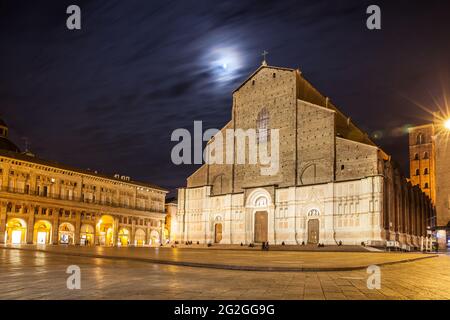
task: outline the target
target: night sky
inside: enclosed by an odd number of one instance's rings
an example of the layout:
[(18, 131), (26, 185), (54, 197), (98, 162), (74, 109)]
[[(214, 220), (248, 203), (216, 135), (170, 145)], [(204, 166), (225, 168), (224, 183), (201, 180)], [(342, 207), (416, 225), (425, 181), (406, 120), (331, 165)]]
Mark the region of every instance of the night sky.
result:
[[(221, 128), (231, 117), (231, 92), (261, 64), (261, 52), (267, 49), (269, 65), (300, 68), (307, 79), (332, 101), (361, 128), (376, 138), (376, 142), (407, 170), (408, 165), (406, 125), (425, 123), (431, 118), (417, 103), (435, 109), (450, 92), (450, 2), (446, 0), (424, 1), (225, 1), (149, 1), (18, 1), (0, 1), (0, 114), (9, 125), (11, 138), (23, 149), (25, 136), (29, 140), (31, 150), (39, 157), (109, 174), (120, 173), (138, 180), (151, 182), (173, 190), (185, 184), (185, 180), (198, 166), (173, 166), (170, 157), (171, 148), (176, 144), (170, 141), (172, 130), (179, 128), (193, 129), (193, 120), (202, 120), (205, 128)], [(382, 9), (382, 31), (369, 31), (366, 27), (366, 6), (376, 3)], [(82, 30), (72, 32), (66, 28), (66, 8), (71, 4), (80, 5), (82, 12)]]

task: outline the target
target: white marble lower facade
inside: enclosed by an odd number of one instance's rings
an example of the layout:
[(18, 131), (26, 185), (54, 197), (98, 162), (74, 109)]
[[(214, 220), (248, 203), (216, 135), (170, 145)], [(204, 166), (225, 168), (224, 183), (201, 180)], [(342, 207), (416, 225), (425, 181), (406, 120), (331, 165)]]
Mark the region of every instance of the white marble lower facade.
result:
[(175, 229), (176, 233), (172, 240), (197, 242), (201, 243), (242, 244), (257, 243), (264, 239), (271, 244), (283, 244), (290, 245), (306, 243), (320, 243), (334, 245), (340, 242), (345, 245), (376, 244), (382, 246), (385, 242), (385, 233), (383, 227), (383, 176), (374, 176), (357, 180), (314, 185), (283, 188), (273, 188), (273, 195), (264, 187), (250, 189), (242, 193), (210, 196), (210, 186), (180, 189), (178, 210)]

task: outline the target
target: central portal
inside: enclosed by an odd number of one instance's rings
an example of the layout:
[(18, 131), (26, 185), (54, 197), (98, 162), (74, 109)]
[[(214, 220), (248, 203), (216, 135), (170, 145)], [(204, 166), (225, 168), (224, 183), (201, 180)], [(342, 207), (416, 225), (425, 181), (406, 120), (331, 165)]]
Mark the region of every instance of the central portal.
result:
[(308, 221), (308, 243), (311, 244), (318, 244), (319, 242), (319, 220), (317, 219), (313, 219)]
[(254, 239), (255, 243), (260, 243), (269, 241), (268, 240), (268, 213), (266, 212), (257, 212), (255, 213), (254, 234)]

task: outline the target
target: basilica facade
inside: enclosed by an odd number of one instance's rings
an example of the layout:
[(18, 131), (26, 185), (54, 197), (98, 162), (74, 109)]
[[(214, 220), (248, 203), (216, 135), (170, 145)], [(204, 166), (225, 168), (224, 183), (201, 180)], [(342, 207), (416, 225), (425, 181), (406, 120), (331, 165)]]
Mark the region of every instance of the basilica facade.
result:
[(112, 176), (102, 175), (94, 171), (77, 169), (62, 164), (41, 159), (28, 152), (21, 152), (19, 148), (8, 139), (8, 128), (4, 121), (0, 119), (0, 244), (76, 245), (127, 246), (158, 246), (165, 241), (166, 235), (164, 223), (166, 217), (164, 206), (167, 190), (152, 184), (133, 181), (127, 176), (117, 175)]
[(264, 131), (278, 128), (279, 136), (279, 170), (274, 174), (262, 176), (259, 164), (205, 164), (187, 179), (187, 186), (178, 190), (178, 208), (173, 228), (175, 232), (174, 240), (226, 244), (241, 244), (262, 243), (294, 245), (307, 244), (392, 246), (409, 250), (431, 248), (431, 240), (428, 230), (435, 214), (435, 209), (428, 195), (422, 192), (420, 188), (409, 183), (395, 162), (329, 100), (309, 83), (299, 70), (269, 66), (264, 62), (252, 75), (233, 92), (231, 119), (222, 130), (233, 129)]

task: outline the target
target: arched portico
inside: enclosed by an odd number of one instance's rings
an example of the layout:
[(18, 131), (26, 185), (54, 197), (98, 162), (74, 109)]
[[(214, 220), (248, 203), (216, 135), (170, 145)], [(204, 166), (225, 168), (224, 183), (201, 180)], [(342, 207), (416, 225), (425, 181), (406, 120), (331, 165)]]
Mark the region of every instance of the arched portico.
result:
[(127, 229), (129, 228), (122, 228), (119, 230), (118, 237), (118, 242), (120, 245), (121, 246), (125, 247), (129, 245), (131, 240), (130, 237), (130, 231)]
[(9, 219), (6, 225), (5, 239), (5, 243), (8, 244), (25, 244), (26, 242), (26, 236), (27, 226), (26, 222), (22, 219), (16, 218), (12, 218), (10, 219)]
[(72, 223), (67, 222), (61, 223), (58, 229), (58, 242), (61, 244), (74, 244), (75, 232), (75, 228)]
[(45, 220), (40, 220), (35, 223), (34, 227), (34, 231), (33, 242), (35, 244), (42, 245), (51, 244), (51, 237), (52, 225), (49, 221)]
[(140, 228), (136, 230), (135, 235), (135, 245), (138, 246), (144, 246), (146, 238), (146, 234), (144, 230)]
[(83, 224), (80, 229), (80, 245), (90, 246), (95, 244), (94, 241), (95, 230), (93, 226), (89, 224)]
[(158, 231), (154, 230), (153, 229), (150, 233), (150, 245), (159, 245), (160, 241), (160, 236)]
[(99, 221), (97, 225), (98, 241), (100, 245), (105, 246), (114, 246), (114, 229), (115, 227), (114, 222), (114, 218), (111, 216), (107, 215), (103, 215)]

